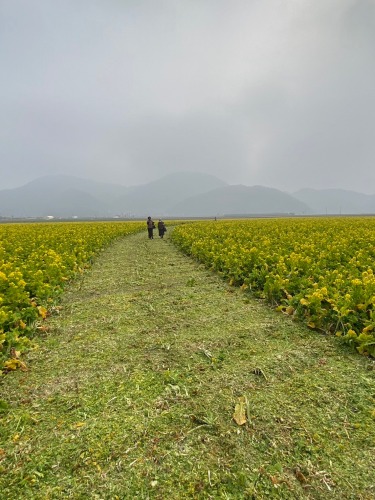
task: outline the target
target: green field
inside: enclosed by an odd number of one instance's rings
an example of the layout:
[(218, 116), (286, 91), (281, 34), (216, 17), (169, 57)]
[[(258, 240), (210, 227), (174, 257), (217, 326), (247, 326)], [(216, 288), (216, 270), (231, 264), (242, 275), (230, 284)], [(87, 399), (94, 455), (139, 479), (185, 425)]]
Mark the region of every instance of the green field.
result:
[(222, 276), (180, 252), (169, 239), (148, 241), (146, 231), (117, 240), (94, 257), (92, 267), (66, 284), (37, 337), (37, 346), (21, 357), (27, 371), (15, 370), (2, 377), (0, 388), (0, 497), (5, 499), (24, 498), (46, 499), (85, 498), (109, 499), (138, 498), (251, 498), (372, 499), (375, 495), (375, 364), (371, 357), (359, 355), (354, 346), (295, 321), (293, 315), (279, 313), (269, 307), (262, 296), (254, 297), (247, 288), (229, 285), (230, 276)]

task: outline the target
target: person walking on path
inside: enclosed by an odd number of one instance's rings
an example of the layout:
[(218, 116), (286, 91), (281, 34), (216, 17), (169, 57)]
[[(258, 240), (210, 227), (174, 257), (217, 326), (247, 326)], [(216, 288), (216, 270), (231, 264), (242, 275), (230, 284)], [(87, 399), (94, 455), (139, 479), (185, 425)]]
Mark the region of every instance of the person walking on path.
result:
[(164, 238), (163, 237), (166, 231), (167, 230), (164, 222), (160, 219), (159, 218), (158, 225), (158, 230), (160, 238)]
[(154, 221), (150, 218), (152, 217), (150, 215), (147, 219), (148, 239), (153, 239), (153, 230), (155, 227)]

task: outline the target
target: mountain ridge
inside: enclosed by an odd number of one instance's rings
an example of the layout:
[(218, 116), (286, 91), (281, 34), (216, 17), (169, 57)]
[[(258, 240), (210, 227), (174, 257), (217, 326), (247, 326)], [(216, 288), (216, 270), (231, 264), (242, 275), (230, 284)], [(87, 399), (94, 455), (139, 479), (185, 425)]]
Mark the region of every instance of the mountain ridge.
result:
[(294, 197), (310, 206), (314, 213), (321, 214), (358, 214), (356, 215), (375, 213), (375, 195), (369, 195), (350, 190), (328, 188), (319, 190), (311, 188), (304, 188), (293, 193)]
[(270, 188), (262, 186), (229, 185), (228, 187), (215, 189), (201, 195), (186, 199), (173, 207), (173, 211), (178, 216), (222, 216), (232, 214), (253, 215), (270, 213), (277, 214), (311, 214), (311, 209), (305, 204), (297, 200), (290, 195), (274, 188)]
[(338, 189), (319, 190), (306, 188), (290, 193), (273, 188), (258, 185), (250, 186), (229, 184), (212, 175), (195, 172), (182, 172), (170, 174), (147, 183), (134, 186), (128, 186), (91, 180), (67, 175), (49, 175), (35, 179), (24, 185), (16, 188), (0, 190), (0, 218), (38, 218), (50, 216), (58, 218), (83, 218), (144, 217), (150, 215), (155, 217), (180, 216), (188, 217), (236, 215), (279, 214), (312, 215), (325, 214), (363, 214), (375, 213), (375, 195), (367, 195), (353, 191)]

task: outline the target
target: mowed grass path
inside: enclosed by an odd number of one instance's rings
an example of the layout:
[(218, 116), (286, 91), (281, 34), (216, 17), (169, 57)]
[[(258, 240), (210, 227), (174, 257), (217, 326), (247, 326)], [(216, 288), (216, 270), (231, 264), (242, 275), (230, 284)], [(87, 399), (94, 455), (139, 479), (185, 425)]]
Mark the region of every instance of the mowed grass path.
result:
[[(217, 276), (177, 251), (167, 239), (149, 241), (144, 233), (118, 241), (97, 259), (92, 269), (65, 291), (61, 313), (48, 319), (49, 332), (39, 339), (39, 349), (30, 353), (27, 359), (29, 371), (12, 373), (5, 377), (0, 388), (1, 398), (9, 404), (0, 414), (0, 495), (1, 499), (36, 498), (112, 499), (139, 498), (179, 499), (184, 498), (299, 498), (370, 499), (375, 498), (375, 374), (373, 362), (350, 351), (335, 339), (312, 332), (226, 284)], [(241, 396), (247, 422), (239, 427), (231, 417)]]

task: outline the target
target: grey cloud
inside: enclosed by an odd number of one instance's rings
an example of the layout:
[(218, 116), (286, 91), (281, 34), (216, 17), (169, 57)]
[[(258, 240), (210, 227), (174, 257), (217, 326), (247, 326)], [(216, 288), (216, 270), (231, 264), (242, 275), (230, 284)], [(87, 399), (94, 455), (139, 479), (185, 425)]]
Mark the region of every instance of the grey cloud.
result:
[(154, 177), (156, 172), (169, 173), (174, 170), (200, 171), (207, 173), (215, 173), (218, 177), (228, 178), (228, 174), (233, 178), (238, 177), (239, 171), (246, 161), (241, 129), (232, 116), (207, 111), (201, 114), (194, 114), (177, 119), (173, 118), (166, 120), (148, 120), (139, 124), (138, 128), (132, 128), (127, 137), (126, 149), (130, 152), (132, 162), (140, 166), (142, 170)]
[[(374, 170), (375, 146), (373, 128), (375, 105), (374, 93), (375, 69), (373, 65), (375, 44), (375, 5), (368, 2), (353, 2), (344, 12), (331, 33), (332, 43), (320, 61), (321, 47), (310, 45), (310, 56), (315, 56), (312, 62), (301, 61), (300, 68), (292, 66), (294, 76), (301, 82), (297, 87), (283, 75), (270, 86), (256, 92), (252, 91), (244, 101), (243, 109), (247, 111), (251, 131), (262, 145), (261, 152), (257, 159), (259, 169), (256, 175), (258, 182), (288, 190), (294, 190), (302, 186), (317, 187), (343, 187), (374, 193)], [(322, 29), (321, 34), (325, 42), (328, 35)], [(366, 23), (361, 24), (362, 17), (366, 17)], [(333, 28), (329, 23), (325, 29)]]
[(324, 2), (288, 0), (216, 1), (113, 1), (49, 2), (45, 0), (3, 0), (0, 7), (0, 65), (1, 69), (0, 118), (0, 171), (3, 187), (11, 187), (47, 173), (66, 173), (129, 185), (153, 179), (172, 171), (191, 170), (212, 173), (229, 182), (265, 185), (291, 191), (303, 187), (343, 187), (375, 193), (374, 163), (375, 59), (375, 3), (371, 0), (328, 0)]

